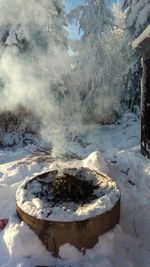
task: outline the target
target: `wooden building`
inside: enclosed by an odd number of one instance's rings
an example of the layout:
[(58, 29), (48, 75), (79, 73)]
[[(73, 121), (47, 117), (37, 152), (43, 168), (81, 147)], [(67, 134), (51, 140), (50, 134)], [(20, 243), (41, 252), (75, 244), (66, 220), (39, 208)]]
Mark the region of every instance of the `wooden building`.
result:
[(150, 158), (150, 24), (144, 31), (133, 43), (133, 48), (137, 49), (140, 51), (142, 59), (143, 71), (143, 75), (141, 85), (141, 150), (142, 154), (148, 156), (146, 157)]

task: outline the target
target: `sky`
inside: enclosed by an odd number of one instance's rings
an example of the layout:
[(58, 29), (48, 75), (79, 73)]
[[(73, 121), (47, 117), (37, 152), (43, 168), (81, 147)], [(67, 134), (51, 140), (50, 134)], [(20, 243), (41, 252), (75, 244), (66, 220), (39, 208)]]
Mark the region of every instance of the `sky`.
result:
[(84, 3), (86, 1), (84, 0), (67, 0), (65, 1), (66, 3), (66, 9), (68, 13), (72, 8), (74, 8), (79, 5)]

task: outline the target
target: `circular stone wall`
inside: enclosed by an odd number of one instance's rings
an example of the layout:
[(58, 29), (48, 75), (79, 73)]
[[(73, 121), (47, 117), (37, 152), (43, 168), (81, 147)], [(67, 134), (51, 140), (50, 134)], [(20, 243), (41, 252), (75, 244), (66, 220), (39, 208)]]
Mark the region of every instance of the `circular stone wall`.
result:
[[(120, 213), (120, 193), (115, 182), (109, 177), (102, 173), (95, 173), (98, 178), (98, 182), (100, 186), (104, 186), (104, 190), (105, 194), (80, 207), (76, 208), (77, 209), (67, 216), (65, 209), (60, 210), (58, 206), (51, 208), (52, 211), (48, 213), (48, 216), (43, 215), (45, 208), (40, 205), (41, 199), (38, 204), (39, 205), (34, 206), (35, 201), (31, 202), (31, 193), (28, 197), (28, 185), (32, 186), (31, 185), (37, 181), (45, 179), (55, 173), (55, 171), (51, 172), (45, 173), (36, 177), (25, 180), (23, 184), (18, 188), (16, 195), (16, 203), (17, 211), (22, 220), (30, 226), (30, 227), (39, 237), (48, 250), (57, 256), (59, 251), (59, 247), (67, 243), (71, 244), (80, 250), (93, 247), (97, 242), (100, 235), (113, 228), (117, 224), (119, 223)], [(52, 215), (56, 207), (56, 211), (58, 209), (57, 216)], [(36, 183), (36, 189), (38, 192), (38, 187)], [(107, 202), (105, 206), (104, 205), (105, 200)]]

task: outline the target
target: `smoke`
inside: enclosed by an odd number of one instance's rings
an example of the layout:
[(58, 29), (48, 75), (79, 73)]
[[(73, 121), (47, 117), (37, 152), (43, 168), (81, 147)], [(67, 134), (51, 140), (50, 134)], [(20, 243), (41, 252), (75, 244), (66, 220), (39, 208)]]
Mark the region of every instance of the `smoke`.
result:
[[(64, 27), (66, 24), (62, 8), (62, 0), (0, 0), (0, 88), (1, 110), (14, 110), (18, 104), (21, 104), (34, 113), (39, 119), (41, 123), (40, 134), (45, 141), (53, 144), (55, 154), (65, 153), (68, 148), (68, 141), (84, 129), (82, 122), (101, 122), (108, 123), (113, 121), (112, 116), (112, 111), (115, 106), (115, 111), (119, 109), (120, 105), (120, 91), (122, 79), (120, 79), (123, 63), (121, 48), (117, 45), (121, 43), (117, 32), (114, 36), (114, 31), (105, 32), (104, 37), (99, 40), (95, 35), (85, 41), (87, 43), (81, 41), (77, 68), (72, 72), (71, 58), (68, 53), (67, 40), (67, 34)], [(90, 48), (94, 41), (94, 49)], [(114, 113), (114, 120), (117, 118)]]
[(45, 141), (51, 142), (59, 151), (65, 147), (66, 133), (66, 126), (62, 122), (65, 118), (66, 107), (69, 102), (64, 84), (64, 80), (70, 72), (70, 58), (67, 51), (67, 36), (63, 26), (65, 22), (63, 14), (61, 10), (61, 1), (51, 0), (53, 1), (43, 0), (0, 0), (0, 88), (1, 110), (14, 110), (18, 104), (22, 104), (28, 109), (32, 110), (41, 121), (41, 134)]

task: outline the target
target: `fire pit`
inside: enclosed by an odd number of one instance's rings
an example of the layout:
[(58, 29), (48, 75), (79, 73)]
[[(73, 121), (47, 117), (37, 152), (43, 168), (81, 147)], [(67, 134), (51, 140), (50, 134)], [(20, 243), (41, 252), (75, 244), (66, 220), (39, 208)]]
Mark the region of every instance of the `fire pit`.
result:
[(59, 251), (60, 246), (66, 243), (73, 245), (80, 250), (84, 248), (91, 248), (97, 243), (99, 235), (113, 228), (119, 222), (120, 210), (120, 193), (114, 181), (105, 174), (81, 167), (81, 168), (56, 169), (40, 175), (36, 177), (25, 180), (22, 185), (18, 189), (16, 195), (17, 211), (20, 216), (40, 238), (50, 252), (57, 256)]

